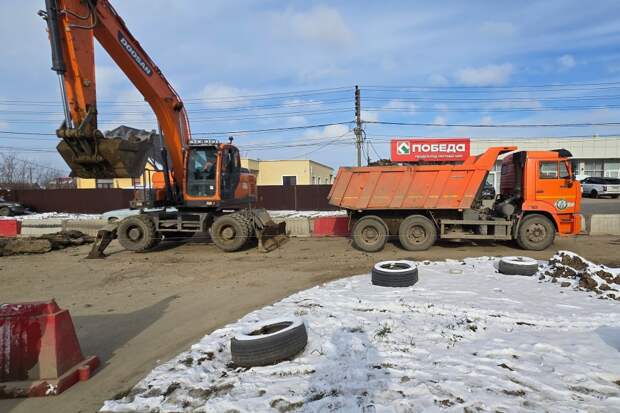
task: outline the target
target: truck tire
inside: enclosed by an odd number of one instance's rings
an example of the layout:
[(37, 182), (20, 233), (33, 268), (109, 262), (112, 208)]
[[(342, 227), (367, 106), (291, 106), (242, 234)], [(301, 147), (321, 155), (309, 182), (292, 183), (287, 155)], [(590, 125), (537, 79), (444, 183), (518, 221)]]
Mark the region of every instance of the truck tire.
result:
[(501, 258), (498, 264), (498, 269), (500, 273), (508, 275), (516, 275), (531, 276), (535, 274), (538, 270), (538, 262), (534, 259), (528, 257), (516, 256), (510, 256)]
[(292, 358), (306, 348), (308, 338), (305, 323), (301, 320), (290, 320), (278, 319), (264, 322), (252, 331), (235, 335), (231, 340), (231, 349), (232, 361), (236, 366), (247, 367), (271, 365)]
[(435, 242), (437, 237), (437, 230), (435, 224), (428, 218), (422, 215), (410, 215), (402, 221), (399, 227), (399, 239), (402, 246), (409, 251), (421, 251), (429, 249)]
[(555, 237), (555, 228), (553, 223), (545, 216), (538, 214), (534, 214), (530, 215), (527, 215), (520, 223), (516, 240), (520, 247), (527, 250), (543, 250), (550, 246), (553, 242)]
[(127, 250), (138, 252), (142, 252), (150, 249), (156, 246), (161, 241), (161, 235), (156, 230), (155, 225), (152, 219), (146, 215), (135, 215), (123, 219), (119, 224), (117, 231), (117, 236), (120, 244)]
[(10, 208), (6, 207), (0, 207), (0, 216), (4, 216), (5, 217), (11, 216), (11, 212)]
[(414, 285), (418, 280), (418, 269), (414, 262), (403, 260), (395, 261), (383, 261), (378, 263), (372, 268), (371, 279), (373, 285), (388, 287), (408, 287)]
[(388, 230), (386, 225), (380, 217), (372, 215), (368, 215), (358, 220), (355, 224), (352, 230), (352, 238), (354, 247), (360, 250), (368, 252), (376, 252), (382, 250), (387, 242), (388, 234)]
[(214, 243), (218, 248), (226, 252), (233, 252), (242, 248), (248, 240), (248, 227), (244, 219), (236, 213), (221, 216), (216, 219), (211, 228), (211, 236)]

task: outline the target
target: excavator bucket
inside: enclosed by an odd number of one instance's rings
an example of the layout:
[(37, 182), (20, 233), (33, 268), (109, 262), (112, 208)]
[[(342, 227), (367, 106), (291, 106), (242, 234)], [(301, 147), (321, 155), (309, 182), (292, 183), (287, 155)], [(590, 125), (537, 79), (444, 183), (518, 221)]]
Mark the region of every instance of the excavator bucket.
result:
[(109, 179), (116, 178), (135, 178), (142, 175), (149, 156), (152, 152), (152, 143), (154, 134), (144, 131), (122, 126), (106, 133), (105, 137), (100, 134), (94, 138), (90, 137), (66, 137), (58, 144), (57, 149), (72, 171), (72, 175), (81, 178)]
[(258, 240), (258, 247), (261, 252), (269, 252), (275, 250), (288, 241), (288, 237), (286, 234), (286, 222), (275, 223), (266, 210), (262, 209), (252, 210), (254, 217), (254, 222), (255, 230)]

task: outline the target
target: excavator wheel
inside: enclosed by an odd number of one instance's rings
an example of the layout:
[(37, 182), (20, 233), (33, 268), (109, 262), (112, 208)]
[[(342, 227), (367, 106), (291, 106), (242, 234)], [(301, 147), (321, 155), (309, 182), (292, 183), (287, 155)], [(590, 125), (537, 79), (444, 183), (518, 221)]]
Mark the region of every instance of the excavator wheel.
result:
[(248, 240), (249, 230), (246, 220), (240, 214), (234, 213), (233, 214), (223, 215), (216, 219), (211, 228), (211, 237), (216, 246), (222, 250), (228, 252), (233, 252), (242, 248)]
[(161, 236), (156, 230), (155, 225), (152, 219), (146, 215), (137, 215), (125, 218), (119, 223), (117, 237), (120, 244), (126, 249), (131, 251), (142, 252), (150, 249), (156, 246), (161, 240)]
[(252, 211), (248, 210), (242, 210), (234, 214), (240, 217), (243, 222), (244, 222), (248, 229), (246, 244), (249, 245), (253, 245), (257, 240), (256, 232), (254, 227)]

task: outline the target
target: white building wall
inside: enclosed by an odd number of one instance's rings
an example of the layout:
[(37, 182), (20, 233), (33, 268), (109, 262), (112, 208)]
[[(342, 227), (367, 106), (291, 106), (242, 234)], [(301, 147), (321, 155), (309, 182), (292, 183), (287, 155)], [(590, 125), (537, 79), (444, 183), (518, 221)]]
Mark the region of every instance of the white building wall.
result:
[[(575, 173), (579, 178), (590, 176), (620, 177), (620, 136), (616, 137), (560, 138), (551, 138), (535, 139), (517, 138), (509, 140), (503, 139), (480, 139), (471, 141), (471, 155), (478, 155), (490, 147), (497, 146), (517, 146), (519, 150), (541, 150), (566, 149), (573, 154)], [(497, 189), (499, 185), (501, 162), (498, 161), (494, 171), (490, 172), (489, 181), (493, 183)]]

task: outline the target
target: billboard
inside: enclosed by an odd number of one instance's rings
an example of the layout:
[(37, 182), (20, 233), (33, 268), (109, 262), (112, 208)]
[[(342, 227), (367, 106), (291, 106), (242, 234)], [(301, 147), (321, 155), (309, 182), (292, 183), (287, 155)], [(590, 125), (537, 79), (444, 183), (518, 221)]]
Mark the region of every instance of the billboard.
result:
[(406, 139), (395, 138), (391, 140), (391, 160), (395, 162), (433, 162), (456, 161), (463, 161), (470, 155), (470, 138), (464, 138), (435, 139), (429, 138)]

